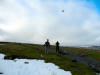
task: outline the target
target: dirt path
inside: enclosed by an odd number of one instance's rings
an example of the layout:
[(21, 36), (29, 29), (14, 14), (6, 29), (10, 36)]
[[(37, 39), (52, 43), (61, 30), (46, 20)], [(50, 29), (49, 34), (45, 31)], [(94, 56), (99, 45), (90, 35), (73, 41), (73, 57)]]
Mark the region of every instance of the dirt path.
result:
[[(100, 61), (98, 61), (89, 56), (84, 54), (74, 53), (75, 54), (71, 53), (68, 53), (67, 50), (61, 49), (63, 50), (60, 50), (59, 54), (65, 56), (70, 57), (68, 58), (72, 59), (72, 62), (77, 62), (87, 65), (87, 66), (92, 68), (93, 69), (98, 73), (100, 73)], [(56, 53), (56, 50), (51, 49), (47, 52), (52, 53)], [(42, 48), (43, 50), (43, 47)]]
[(98, 73), (100, 73), (100, 61), (97, 60), (92, 58), (92, 57), (89, 56), (84, 54), (74, 53), (75, 54), (71, 53), (66, 52), (68, 51), (63, 50), (59, 52), (61, 53), (60, 54), (68, 57), (71, 58), (73, 62), (77, 62), (87, 65), (87, 66), (92, 68), (93, 69)]

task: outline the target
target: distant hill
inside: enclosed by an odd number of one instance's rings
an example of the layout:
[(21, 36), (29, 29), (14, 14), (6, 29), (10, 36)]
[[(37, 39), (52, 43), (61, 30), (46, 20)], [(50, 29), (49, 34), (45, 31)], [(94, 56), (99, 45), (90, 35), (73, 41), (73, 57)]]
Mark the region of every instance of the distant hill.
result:
[(94, 49), (100, 50), (100, 46), (92, 46), (87, 48)]
[(82, 46), (79, 48), (84, 48), (96, 50), (100, 50), (100, 46)]

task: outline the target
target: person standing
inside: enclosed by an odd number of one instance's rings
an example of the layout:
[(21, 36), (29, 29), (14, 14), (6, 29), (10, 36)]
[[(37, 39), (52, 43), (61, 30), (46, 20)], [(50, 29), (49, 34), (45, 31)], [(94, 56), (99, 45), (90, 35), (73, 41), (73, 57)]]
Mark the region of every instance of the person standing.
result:
[(47, 41), (45, 43), (45, 53), (48, 54), (48, 51), (50, 47), (50, 43), (48, 38)]
[(59, 53), (59, 44), (60, 44), (57, 40), (56, 45), (56, 53)]

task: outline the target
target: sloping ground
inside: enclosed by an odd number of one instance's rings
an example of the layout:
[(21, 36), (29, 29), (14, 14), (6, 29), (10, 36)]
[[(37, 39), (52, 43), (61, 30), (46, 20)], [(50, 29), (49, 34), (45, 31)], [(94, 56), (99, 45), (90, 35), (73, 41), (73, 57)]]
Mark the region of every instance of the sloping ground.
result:
[(15, 43), (7, 43), (3, 45), (0, 45), (0, 53), (3, 53), (7, 55), (5, 58), (5, 59), (9, 59), (22, 58), (37, 59), (42, 59), (46, 61), (46, 62), (50, 62), (56, 64), (54, 65), (58, 65), (61, 69), (63, 69), (67, 71), (71, 71), (72, 73), (72, 75), (96, 75), (95, 71), (89, 67), (88, 67), (83, 64), (81, 64), (77, 62), (73, 62), (72, 60), (65, 56), (61, 56), (56, 54), (55, 52), (55, 48), (54, 46), (50, 47), (53, 48), (50, 50), (53, 50), (48, 53), (50, 54), (45, 54), (44, 51), (44, 49), (42, 45), (25, 44)]
[(72, 47), (74, 48), (70, 47), (65, 48), (63, 49), (67, 51), (66, 53), (65, 51), (66, 56), (67, 56), (77, 62), (83, 63), (84, 64), (90, 67), (96, 71), (98, 73), (100, 73), (100, 51), (98, 50), (94, 50), (82, 48), (76, 48)]
[[(72, 59), (73, 62), (78, 62), (84, 64), (89, 67), (90, 67), (96, 71), (98, 73), (100, 73), (100, 59), (99, 61), (100, 57), (99, 58), (100, 54), (100, 50), (96, 50), (92, 49), (83, 48), (69, 47), (61, 47), (60, 50), (60, 54), (68, 57), (71, 59)], [(53, 48), (54, 48), (54, 47), (53, 46)]]
[(84, 54), (89, 56), (99, 61), (100, 61), (100, 50), (96, 50), (92, 49), (81, 48), (69, 47), (64, 47), (64, 50), (66, 50), (71, 53), (76, 53), (81, 54), (85, 55)]

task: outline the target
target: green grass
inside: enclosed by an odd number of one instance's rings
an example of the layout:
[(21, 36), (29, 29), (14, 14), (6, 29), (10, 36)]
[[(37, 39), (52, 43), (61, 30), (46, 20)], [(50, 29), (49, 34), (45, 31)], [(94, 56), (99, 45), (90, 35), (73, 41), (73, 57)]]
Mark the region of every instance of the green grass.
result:
[(64, 49), (71, 53), (78, 53), (85, 54), (92, 57), (93, 58), (100, 61), (100, 50), (95, 50), (91, 49), (81, 48), (69, 47), (64, 47)]
[[(12, 56), (17, 56), (17, 58), (23, 58), (38, 59), (45, 60), (45, 62), (49, 62), (54, 63), (54, 64), (59, 66), (60, 68), (65, 70), (67, 71), (71, 71), (72, 73), (72, 75), (96, 75), (96, 73), (90, 68), (82, 64), (76, 62), (72, 62), (72, 60), (67, 57), (61, 56), (54, 53), (45, 54), (43, 49), (44, 49), (42, 45), (33, 44), (35, 45), (31, 44), (27, 44), (13, 43), (7, 43), (4, 45), (0, 45), (0, 53), (2, 53), (6, 54), (6, 58), (10, 59)], [(51, 46), (51, 48), (55, 50), (55, 46)], [(42, 58), (41, 56), (42, 53)]]

